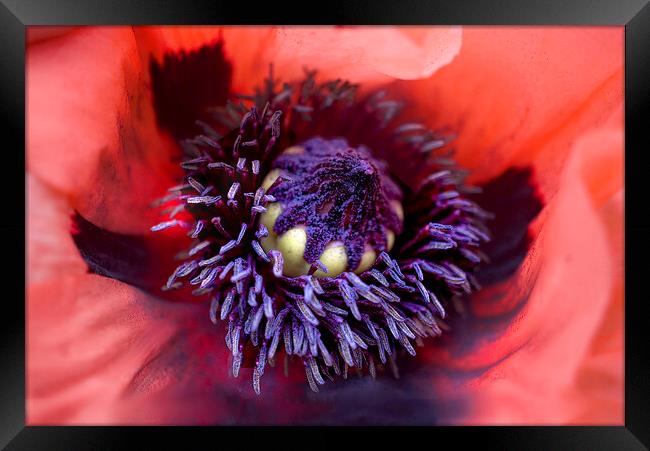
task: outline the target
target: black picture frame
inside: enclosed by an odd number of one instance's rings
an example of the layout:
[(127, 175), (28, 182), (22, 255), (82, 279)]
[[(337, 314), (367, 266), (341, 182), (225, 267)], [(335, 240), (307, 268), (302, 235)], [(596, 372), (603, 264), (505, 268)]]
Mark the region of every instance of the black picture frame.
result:
[[(148, 449), (165, 448), (175, 439), (185, 449), (214, 448), (225, 432), (241, 438), (245, 431), (194, 427), (38, 427), (25, 425), (25, 311), (18, 294), (25, 293), (25, 203), (16, 194), (25, 182), (21, 169), (25, 163), (25, 27), (31, 25), (122, 24), (316, 24), (350, 24), (625, 25), (625, 275), (625, 426), (614, 427), (439, 427), (432, 431), (422, 428), (399, 432), (395, 437), (406, 437), (416, 430), (424, 436), (413, 440), (431, 440), (432, 446), (438, 443), (453, 443), (461, 448), (471, 444), (497, 449), (572, 449), (608, 450), (647, 449), (650, 444), (650, 349), (648, 335), (648, 301), (643, 280), (650, 267), (650, 221), (645, 213), (647, 206), (644, 171), (649, 168), (647, 156), (650, 145), (647, 122), (650, 117), (650, 0), (560, 0), (404, 1), (396, 2), (372, 0), (342, 2), (329, 0), (321, 5), (277, 4), (269, 2), (264, 5), (210, 0), (146, 1), (110, 0), (0, 0), (0, 107), (3, 149), (2, 197), (5, 217), (0, 226), (5, 245), (11, 244), (11, 254), (5, 253), (4, 285), (11, 289), (5, 292), (1, 316), (0, 378), (0, 446), (13, 450), (126, 449), (140, 445)], [(259, 439), (270, 443), (303, 442), (303, 437), (287, 441), (287, 428), (265, 428)], [(394, 433), (388, 428), (361, 431), (365, 440)], [(299, 428), (294, 432), (314, 437), (331, 433), (317, 428)], [(243, 449), (251, 447), (250, 437)], [(318, 14), (308, 13), (316, 6)]]

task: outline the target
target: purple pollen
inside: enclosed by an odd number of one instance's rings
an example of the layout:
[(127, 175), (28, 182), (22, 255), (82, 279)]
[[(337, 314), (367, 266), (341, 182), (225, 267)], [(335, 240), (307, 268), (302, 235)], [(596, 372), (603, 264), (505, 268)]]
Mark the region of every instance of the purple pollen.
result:
[[(490, 238), (483, 222), (490, 216), (465, 196), (462, 172), (450, 164), (444, 139), (421, 124), (399, 121), (399, 103), (385, 99), (382, 91), (365, 100), (356, 100), (356, 86), (340, 80), (317, 83), (313, 72), (301, 83), (279, 85), (272, 77), (245, 103), (231, 103), (213, 110), (214, 121), (204, 126), (205, 134), (180, 142), (186, 156), (181, 165), (185, 172), (184, 181), (157, 203), (169, 214), (152, 232), (178, 226), (187, 231), (189, 243), (176, 270), (163, 283), (166, 290), (192, 286), (194, 295), (206, 298), (206, 321), (225, 322), (225, 344), (232, 354), (232, 375), (249, 369), (254, 391), (259, 394), (266, 365), (273, 365), (282, 358), (286, 369), (293, 358), (301, 361), (311, 390), (338, 376), (346, 378), (351, 366), (374, 377), (386, 368), (397, 376), (397, 358), (414, 354), (425, 338), (439, 336), (456, 298), (479, 288), (472, 274), (485, 258), (479, 247)], [(283, 274), (286, 257), (278, 248), (265, 249), (261, 243), (272, 231), (259, 221), (276, 201), (283, 207), (272, 228), (277, 235), (300, 225), (306, 227), (305, 261), (312, 266), (309, 273), (292, 278)], [(337, 276), (316, 278), (312, 271), (328, 269), (318, 260), (329, 242), (343, 241), (348, 257), (348, 269)], [(377, 260), (366, 269), (354, 272), (368, 244), (376, 251)], [(284, 173), (266, 192), (263, 182), (272, 170)], [(415, 166), (425, 171), (406, 184), (403, 174)], [(398, 236), (393, 249), (388, 244), (388, 232)], [(403, 220), (396, 211), (396, 202), (406, 213)], [(283, 150), (298, 146), (303, 150), (297, 153)]]

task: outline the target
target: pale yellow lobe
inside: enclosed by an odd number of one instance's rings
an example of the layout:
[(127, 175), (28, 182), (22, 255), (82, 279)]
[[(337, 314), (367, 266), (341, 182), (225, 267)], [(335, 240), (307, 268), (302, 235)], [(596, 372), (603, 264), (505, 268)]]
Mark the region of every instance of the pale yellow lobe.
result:
[(356, 274), (360, 274), (370, 269), (375, 262), (377, 257), (375, 252), (370, 246), (366, 245), (364, 253), (361, 258), (359, 265), (354, 271)]
[(394, 244), (395, 240), (395, 235), (393, 231), (389, 230), (386, 233), (387, 247), (387, 251), (390, 251), (392, 248)]
[[(390, 203), (391, 207), (398, 217), (402, 223), (404, 220), (404, 211), (401, 202), (397, 200), (391, 200)], [(389, 251), (392, 249), (395, 241), (395, 233), (391, 230), (387, 230), (386, 233), (387, 246), (386, 250)]]
[(277, 234), (273, 231), (273, 227), (277, 219), (282, 212), (282, 206), (276, 202), (271, 204), (267, 205), (267, 210), (260, 216), (260, 222), (269, 230), (269, 235), (260, 239), (260, 243), (266, 252), (277, 247)]
[(296, 277), (302, 275), (307, 274), (309, 266), (304, 259), (304, 254), (307, 237), (304, 227), (296, 227), (289, 230), (278, 238), (276, 248), (282, 253), (284, 265), (283, 268), (283, 275), (290, 277)]
[(277, 249), (277, 237), (274, 233), (273, 235), (269, 234), (269, 236), (260, 238), (260, 243), (263, 249), (267, 252), (268, 252), (273, 249)]
[(328, 244), (319, 259), (328, 270), (327, 274), (319, 269), (313, 275), (317, 277), (336, 277), (347, 269), (347, 254), (344, 245), (339, 242), (333, 242)]
[(281, 174), (281, 171), (278, 169), (272, 169), (266, 176), (262, 182), (262, 186), (266, 192), (271, 187), (276, 180)]
[(304, 148), (301, 146), (291, 146), (289, 147), (283, 151), (284, 154), (297, 155), (304, 153)]
[(397, 200), (393, 200), (389, 202), (393, 210), (401, 221), (403, 222), (404, 220), (404, 211), (401, 202)]

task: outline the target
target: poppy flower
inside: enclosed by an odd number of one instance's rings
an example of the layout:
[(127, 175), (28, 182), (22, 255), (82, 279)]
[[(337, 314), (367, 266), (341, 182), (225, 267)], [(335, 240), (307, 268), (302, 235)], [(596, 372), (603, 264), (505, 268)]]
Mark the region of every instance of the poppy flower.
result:
[(27, 82), (28, 297), (27, 302), (27, 417), (31, 424), (621, 424), (623, 419), (622, 270), (622, 110), (623, 28), (355, 27), (123, 27), (33, 28), (28, 29)]

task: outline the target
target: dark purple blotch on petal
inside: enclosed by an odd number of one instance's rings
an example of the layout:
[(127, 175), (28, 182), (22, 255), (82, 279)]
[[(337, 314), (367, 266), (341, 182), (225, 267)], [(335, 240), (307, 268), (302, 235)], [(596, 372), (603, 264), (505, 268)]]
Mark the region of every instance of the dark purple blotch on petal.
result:
[(141, 281), (146, 270), (149, 259), (145, 247), (145, 243), (142, 237), (111, 232), (101, 228), (86, 219), (77, 212), (72, 216), (73, 225), (72, 238), (86, 264), (90, 272), (122, 281), (137, 286)]
[[(477, 346), (483, 346), (487, 342), (497, 341), (508, 327), (520, 314), (527, 303), (535, 283), (539, 270), (539, 265), (529, 267), (522, 279), (515, 284), (510, 281), (520, 267), (529, 251), (534, 239), (529, 226), (544, 207), (543, 200), (535, 182), (533, 171), (530, 167), (511, 167), (498, 176), (482, 185), (482, 192), (474, 196), (474, 200), (495, 216), (487, 224), (493, 232), (491, 241), (484, 244), (483, 250), (490, 260), (489, 264), (483, 265), (475, 275), (483, 289), (471, 295), (471, 305), (476, 308), (467, 308), (464, 314), (450, 318), (449, 323), (452, 330), (468, 331), (468, 333), (452, 333), (441, 336), (441, 344), (448, 347), (457, 357), (476, 353)], [(484, 368), (475, 370), (475, 374), (486, 371), (499, 361), (495, 360)]]
[(545, 205), (534, 180), (533, 172), (530, 167), (512, 167), (482, 186), (482, 192), (474, 196), (474, 200), (486, 210), (494, 215), (487, 225), (493, 232), (493, 239), (481, 248), (490, 259), (490, 264), (484, 266), (476, 275), (481, 285), (486, 286), (505, 280), (514, 274), (523, 261), (532, 242), (532, 238), (529, 232), (529, 225), (537, 216)]
[(232, 64), (224, 56), (223, 41), (217, 41), (190, 52), (166, 53), (162, 64), (152, 58), (150, 63), (153, 103), (158, 125), (170, 132), (177, 139), (187, 138), (196, 135), (200, 130), (196, 123), (197, 120), (205, 121), (211, 117), (208, 108), (224, 105), (229, 96), (232, 76)]
[(182, 299), (177, 292), (161, 290), (162, 283), (169, 273), (175, 251), (172, 240), (158, 239), (154, 244), (144, 236), (118, 233), (107, 230), (94, 224), (75, 211), (72, 217), (71, 235), (76, 246), (88, 267), (88, 272), (118, 280), (141, 289), (160, 298), (168, 300), (177, 300)]

